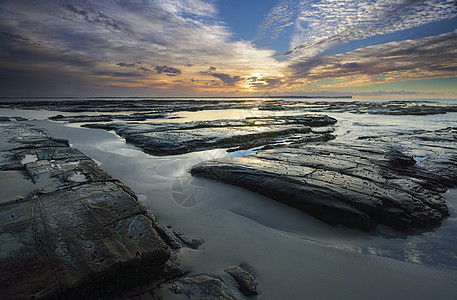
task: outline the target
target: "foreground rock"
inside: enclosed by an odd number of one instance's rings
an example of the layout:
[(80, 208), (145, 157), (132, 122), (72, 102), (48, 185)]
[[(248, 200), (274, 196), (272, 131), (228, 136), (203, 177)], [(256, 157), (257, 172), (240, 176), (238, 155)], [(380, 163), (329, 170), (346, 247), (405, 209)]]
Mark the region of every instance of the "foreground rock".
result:
[(400, 230), (410, 230), (414, 228), (428, 228), (439, 225), (449, 214), (446, 204), (439, 194), (449, 187), (457, 185), (457, 131), (454, 127), (433, 132), (423, 131), (383, 137), (366, 137), (349, 144), (335, 143), (298, 144), (261, 151), (239, 158), (222, 158), (201, 163), (193, 167), (191, 171), (192, 175), (199, 175), (246, 188), (304, 211), (330, 224), (338, 224), (370, 230), (378, 223), (384, 224)]
[(15, 122), (0, 122), (0, 189), (2, 194), (0, 199), (0, 299), (19, 299), (39, 297), (62, 297), (91, 298), (110, 297), (121, 294), (124, 290), (163, 278), (170, 251), (156, 231), (160, 226), (138, 201), (130, 189), (101, 170), (93, 161), (77, 150), (70, 148), (67, 141), (50, 138), (43, 130)]
[(231, 151), (242, 150), (257, 147), (263, 147), (280, 143), (300, 143), (312, 141), (326, 141), (332, 139), (333, 128), (328, 126), (335, 124), (336, 120), (324, 115), (300, 115), (294, 116), (251, 117), (239, 120), (222, 120), (197, 122), (158, 124), (154, 123), (123, 123), (89, 124), (83, 125), (84, 127), (114, 130), (128, 142), (132, 143), (141, 148), (147, 153), (154, 155), (174, 155), (197, 151), (219, 148), (227, 148)]

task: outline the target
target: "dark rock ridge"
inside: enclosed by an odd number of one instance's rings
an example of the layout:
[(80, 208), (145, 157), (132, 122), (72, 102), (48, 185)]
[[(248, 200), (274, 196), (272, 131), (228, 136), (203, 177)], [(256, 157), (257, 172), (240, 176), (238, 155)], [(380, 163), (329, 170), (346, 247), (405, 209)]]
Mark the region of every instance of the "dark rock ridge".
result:
[(133, 120), (152, 119), (175, 112), (188, 111), (214, 110), (237, 109), (252, 109), (276, 111), (281, 110), (300, 110), (310, 112), (344, 112), (393, 115), (415, 115), (444, 114), (448, 112), (457, 112), (457, 105), (446, 104), (427, 101), (399, 101), (377, 102), (349, 101), (334, 100), (328, 101), (297, 101), (292, 98), (268, 97), (269, 98), (249, 99), (188, 99), (120, 99), (116, 98), (102, 99), (75, 99), (71, 100), (59, 99), (59, 101), (39, 100), (30, 101), (0, 102), (0, 107), (7, 108), (40, 109), (65, 112), (89, 112), (110, 113), (123, 112), (115, 117), (104, 114), (100, 116), (79, 116), (60, 119), (72, 122), (82, 121), (93, 122), (98, 118)]
[(341, 224), (370, 231), (378, 222), (400, 230), (409, 231), (415, 228), (425, 229), (442, 224), (442, 220), (448, 216), (448, 209), (440, 194), (450, 187), (457, 185), (457, 128), (447, 128), (439, 131), (419, 131), (408, 134), (391, 135), (383, 137), (365, 137), (353, 142), (345, 143), (330, 142), (326, 143), (295, 144), (262, 151), (239, 158), (221, 158), (200, 163), (192, 168), (191, 174), (211, 178), (248, 189), (304, 211), (330, 224)]
[(1, 189), (0, 206), (0, 299), (16, 299), (49, 297), (100, 298), (123, 294), (123, 290), (161, 279), (169, 266), (170, 251), (155, 229), (161, 227), (138, 201), (134, 193), (127, 187), (104, 172), (90, 159), (78, 150), (70, 148), (67, 141), (51, 138), (43, 131), (34, 127), (16, 122), (0, 122), (0, 185)]
[(256, 295), (258, 295), (257, 289), (256, 285), (257, 285), (255, 278), (248, 272), (239, 266), (235, 266), (225, 269), (225, 270), (229, 275), (233, 277), (233, 278), (237, 284), (240, 291), (244, 296), (248, 297)]
[(152, 299), (191, 299), (224, 300), (229, 300), (233, 299), (223, 290), (224, 284), (220, 279), (215, 278), (205, 275), (199, 275), (192, 277), (184, 277), (174, 281), (163, 284), (157, 289), (141, 295), (142, 297), (146, 298), (152, 297)]
[(69, 116), (57, 115), (49, 118), (50, 120), (55, 121), (62, 121), (70, 123), (80, 123), (103, 122), (107, 122), (120, 120), (125, 121), (144, 121), (150, 119), (162, 119), (167, 118), (167, 114), (150, 112), (144, 113), (140, 113), (136, 113), (124, 114), (116, 114), (94, 115), (85, 115)]
[(348, 112), (360, 114), (371, 114), (394, 115), (422, 115), (445, 114), (449, 112), (457, 112), (457, 105), (453, 104), (445, 104), (426, 101), (398, 101), (376, 102), (370, 102), (352, 101), (348, 102), (336, 101), (318, 101), (320, 102), (308, 103), (301, 107), (306, 109), (310, 112)]
[(312, 141), (326, 141), (332, 139), (333, 128), (328, 126), (336, 123), (336, 119), (323, 115), (299, 115), (293, 116), (252, 117), (238, 120), (222, 120), (198, 122), (176, 123), (127, 123), (85, 124), (84, 127), (114, 130), (127, 141), (141, 148), (147, 153), (154, 155), (174, 155), (197, 151), (219, 148), (229, 148), (229, 151), (234, 151), (267, 146), (280, 143), (300, 143)]

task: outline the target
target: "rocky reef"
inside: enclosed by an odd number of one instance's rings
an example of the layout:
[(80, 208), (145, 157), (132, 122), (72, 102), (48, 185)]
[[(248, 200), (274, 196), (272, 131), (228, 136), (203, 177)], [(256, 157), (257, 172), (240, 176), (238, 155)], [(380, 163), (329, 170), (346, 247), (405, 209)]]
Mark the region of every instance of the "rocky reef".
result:
[(192, 175), (207, 177), (248, 189), (301, 210), (330, 224), (339, 224), (371, 231), (377, 224), (384, 224), (399, 230), (427, 229), (439, 225), (448, 215), (447, 205), (440, 195), (447, 187), (457, 186), (457, 128), (447, 128), (439, 131), (418, 131), (407, 134), (396, 134), (378, 137), (362, 137), (355, 141), (346, 143), (300, 143), (263, 150), (240, 158), (236, 157), (222, 158), (203, 162), (193, 167), (191, 171)]
[(405, 101), (399, 100), (395, 101), (379, 102), (340, 100), (335, 99), (314, 101), (305, 97), (261, 97), (257, 99), (231, 98), (209, 99), (202, 98), (198, 99), (181, 98), (183, 99), (163, 98), (142, 99), (128, 98), (121, 99), (117, 98), (67, 99), (57, 99), (53, 101), (42, 99), (38, 99), (9, 102), (0, 102), (0, 108), (7, 108), (38, 109), (71, 113), (79, 113), (96, 112), (97, 115), (92, 114), (65, 116), (55, 116), (56, 120), (72, 122), (94, 122), (98, 119), (111, 120), (139, 120), (163, 118), (174, 112), (191, 111), (238, 109), (251, 109), (277, 111), (299, 110), (310, 112), (343, 112), (394, 115), (419, 115), (442, 114), (450, 112), (457, 112), (457, 105), (448, 104), (429, 101)]
[(132, 190), (100, 169), (95, 162), (81, 152), (69, 146), (68, 141), (51, 137), (42, 129), (8, 118), (2, 118), (0, 125), (0, 299), (19, 299), (32, 298), (61, 299), (148, 298), (175, 299), (180, 297), (187, 299), (232, 299), (236, 284), (227, 279), (221, 279), (205, 275), (188, 275), (176, 262), (176, 252), (183, 247), (196, 249), (204, 242), (200, 239), (187, 237), (182, 233), (173, 233), (161, 225), (149, 211), (140, 203)]
[(113, 130), (127, 141), (141, 148), (147, 153), (158, 156), (167, 155), (174, 155), (197, 151), (219, 148), (227, 148), (231, 151), (242, 150), (257, 147), (263, 147), (280, 143), (300, 143), (312, 141), (326, 141), (332, 139), (333, 128), (329, 126), (336, 124), (336, 119), (323, 115), (298, 115), (294, 116), (250, 117), (238, 120), (221, 120), (197, 122), (173, 123), (105, 123), (85, 124), (83, 127)]
[(140, 203), (130, 189), (101, 170), (92, 160), (76, 149), (70, 148), (67, 141), (51, 138), (44, 131), (28, 125), (15, 122), (1, 122), (0, 169), (2, 195), (0, 203), (0, 294), (2, 299), (14, 299), (50, 297), (107, 297), (118, 294), (123, 290), (165, 277), (164, 270), (170, 257), (170, 250), (155, 229), (159, 225)]

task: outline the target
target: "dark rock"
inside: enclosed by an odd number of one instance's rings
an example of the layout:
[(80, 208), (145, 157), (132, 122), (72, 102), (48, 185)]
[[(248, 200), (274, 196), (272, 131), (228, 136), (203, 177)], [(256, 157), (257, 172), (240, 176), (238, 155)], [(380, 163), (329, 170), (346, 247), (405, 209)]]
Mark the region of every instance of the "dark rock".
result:
[(228, 268), (224, 271), (231, 275), (236, 282), (241, 293), (247, 297), (253, 296), (254, 295), (258, 295), (256, 286), (257, 284), (254, 277), (249, 273), (242, 268), (238, 266)]
[(119, 120), (128, 121), (143, 121), (149, 119), (160, 119), (167, 118), (167, 114), (157, 113), (135, 113), (131, 114), (122, 114), (114, 115), (116, 114), (100, 115), (88, 115), (68, 116), (58, 115), (48, 118), (53, 121), (62, 121), (70, 123), (84, 123), (103, 122), (107, 122)]
[(224, 292), (222, 288), (223, 284), (221, 280), (205, 275), (200, 275), (193, 277), (184, 277), (176, 281), (163, 284), (161, 287), (150, 292), (152, 295), (153, 299), (200, 299), (211, 300), (215, 299), (222, 300), (230, 300), (232, 298)]
[(154, 222), (154, 228), (159, 235), (170, 248), (174, 250), (180, 249), (182, 247), (181, 243), (178, 242), (173, 235), (169, 233), (167, 229), (161, 224), (158, 222)]
[[(0, 102), (0, 107), (8, 108), (39, 109), (67, 112), (92, 112), (107, 113), (122, 112), (122, 114), (114, 115), (113, 119), (134, 120), (141, 120), (159, 118), (161, 113), (167, 115), (172, 112), (189, 111), (234, 109), (251, 109), (277, 111), (295, 110), (299, 109), (309, 112), (345, 112), (394, 115), (415, 115), (444, 114), (448, 112), (457, 112), (457, 105), (442, 104), (429, 101), (400, 101), (378, 102), (347, 101), (323, 101), (311, 102), (303, 101), (304, 96), (300, 101), (294, 101), (291, 97), (287, 102), (280, 98), (271, 97), (262, 101), (223, 99), (219, 100), (205, 99), (194, 100), (190, 99), (105, 99), (72, 100), (48, 101), (28, 101)], [(71, 122), (83, 117), (77, 116), (76, 119), (66, 119)], [(94, 118), (89, 117), (86, 122), (93, 122)]]
[(185, 236), (183, 233), (177, 232), (174, 231), (175, 235), (186, 245), (193, 249), (198, 249), (203, 243), (203, 241), (201, 239), (197, 238), (193, 238), (191, 239)]
[(387, 154), (386, 157), (389, 161), (389, 163), (393, 169), (400, 169), (409, 167), (415, 164), (416, 162), (413, 157), (407, 156), (403, 154), (403, 153), (399, 151), (394, 149), (390, 149)]
[(8, 122), (12, 121), (10, 122), (19, 121), (27, 121), (27, 119), (22, 117), (0, 117), (0, 122)]
[(113, 120), (113, 117), (109, 116), (69, 116), (58, 115), (50, 117), (49, 116), (49, 120), (56, 121), (63, 121), (71, 123), (84, 122), (108, 122)]
[[(262, 117), (252, 117), (239, 120), (222, 120), (199, 122), (157, 124), (153, 123), (120, 123), (98, 124), (85, 124), (84, 127), (97, 128), (108, 130), (115, 130), (117, 134), (125, 138), (127, 142), (131, 143), (141, 148), (147, 153), (155, 155), (174, 155), (197, 151), (219, 148), (227, 148), (231, 151), (243, 150), (258, 147), (266, 147), (283, 143), (296, 143), (312, 141), (326, 141), (334, 138), (330, 133), (329, 125), (335, 124), (336, 120), (324, 115), (299, 115), (301, 116)], [(325, 127), (326, 129), (321, 132), (312, 130), (312, 128)]]
[[(325, 143), (295, 144), (284, 147), (265, 150), (239, 158), (224, 158), (203, 162), (193, 167), (191, 173), (243, 187), (304, 211), (330, 224), (340, 224), (370, 231), (378, 222), (400, 230), (410, 230), (414, 228), (427, 229), (441, 224), (442, 220), (449, 215), (446, 204), (439, 194), (448, 188), (457, 185), (457, 129), (448, 128), (432, 132), (424, 131), (359, 140), (352, 143)], [(418, 163), (413, 159), (419, 155), (427, 158)], [(396, 145), (396, 149), (392, 149), (392, 145)]]
[(87, 298), (100, 298), (118, 296), (124, 290), (161, 279), (178, 272), (169, 265), (170, 251), (156, 231), (155, 220), (138, 201), (130, 189), (101, 170), (93, 161), (77, 150), (69, 148), (66, 142), (52, 139), (42, 130), (15, 122), (0, 123), (0, 144), (0, 172), (9, 172), (8, 180), (0, 181), (0, 189), (4, 195), (0, 201), (0, 282), (2, 299), (18, 299), (38, 297)]

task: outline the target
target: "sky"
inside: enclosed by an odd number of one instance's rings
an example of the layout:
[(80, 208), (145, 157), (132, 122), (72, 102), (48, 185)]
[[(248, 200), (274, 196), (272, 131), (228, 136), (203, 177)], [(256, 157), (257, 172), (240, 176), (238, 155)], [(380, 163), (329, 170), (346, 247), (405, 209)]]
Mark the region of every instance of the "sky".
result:
[(266, 95), (311, 96), (339, 96), (397, 98), (457, 98), (457, 0), (189, 0), (0, 0), (0, 97), (25, 96), (258, 96)]

